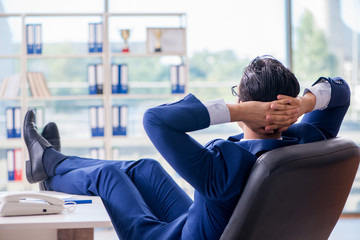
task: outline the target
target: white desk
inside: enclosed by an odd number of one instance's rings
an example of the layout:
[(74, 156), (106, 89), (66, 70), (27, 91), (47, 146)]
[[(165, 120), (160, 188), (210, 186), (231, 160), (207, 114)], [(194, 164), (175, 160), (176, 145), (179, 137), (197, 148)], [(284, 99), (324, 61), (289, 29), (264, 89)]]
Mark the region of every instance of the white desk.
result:
[[(0, 217), (0, 239), (3, 240), (8, 239), (15, 240), (34, 239), (39, 240), (64, 239), (68, 240), (73, 239), (93, 239), (94, 232), (94, 228), (106, 228), (112, 226), (111, 221), (101, 200), (100, 197), (76, 196), (78, 198), (92, 199), (92, 204), (77, 204), (75, 211), (71, 213), (65, 210), (60, 214), (49, 215), (27, 216), (5, 217)], [(45, 192), (57, 195), (61, 195), (63, 193), (49, 192)], [(68, 195), (63, 197), (70, 197)]]

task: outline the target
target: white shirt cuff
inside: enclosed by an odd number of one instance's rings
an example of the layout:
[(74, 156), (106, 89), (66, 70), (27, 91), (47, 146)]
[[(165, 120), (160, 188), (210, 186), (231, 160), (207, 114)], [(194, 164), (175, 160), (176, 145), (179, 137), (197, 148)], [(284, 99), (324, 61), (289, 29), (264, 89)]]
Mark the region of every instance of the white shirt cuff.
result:
[(331, 97), (331, 86), (329, 82), (325, 80), (320, 80), (317, 84), (309, 88), (306, 88), (304, 92), (304, 96), (307, 92), (311, 91), (309, 92), (313, 93), (316, 97), (316, 102), (315, 106), (313, 110), (321, 110), (326, 109), (330, 101)]
[(220, 124), (230, 122), (230, 112), (224, 100), (222, 99), (217, 99), (219, 100), (214, 100), (203, 103), (206, 108), (207, 108), (210, 118), (210, 125)]

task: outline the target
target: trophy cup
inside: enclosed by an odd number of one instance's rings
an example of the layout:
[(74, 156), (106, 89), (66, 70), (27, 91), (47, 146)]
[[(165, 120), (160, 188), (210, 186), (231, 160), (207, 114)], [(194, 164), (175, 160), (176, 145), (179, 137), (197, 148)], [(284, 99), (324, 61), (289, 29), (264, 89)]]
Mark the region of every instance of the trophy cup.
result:
[(123, 52), (129, 52), (128, 37), (129, 39), (130, 33), (130, 29), (121, 29), (121, 36), (124, 41), (124, 45), (122, 51)]
[(155, 47), (154, 51), (156, 52), (160, 52), (162, 51), (161, 46), (161, 41), (162, 31), (160, 29), (156, 29), (154, 32), (155, 38), (156, 38), (155, 43)]

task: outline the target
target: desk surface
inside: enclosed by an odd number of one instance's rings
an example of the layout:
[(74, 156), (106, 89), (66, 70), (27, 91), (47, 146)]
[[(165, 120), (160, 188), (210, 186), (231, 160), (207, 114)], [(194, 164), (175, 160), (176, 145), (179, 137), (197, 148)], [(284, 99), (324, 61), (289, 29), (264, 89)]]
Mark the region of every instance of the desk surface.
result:
[(74, 212), (70, 213), (65, 209), (61, 214), (26, 216), (4, 217), (0, 217), (0, 230), (5, 229), (9, 230), (14, 229), (63, 229), (86, 228), (99, 228), (110, 227), (112, 226), (111, 221), (101, 200), (100, 197), (94, 196), (86, 196), (72, 195), (55, 192), (47, 192), (45, 193), (53, 194), (60, 197), (67, 198), (71, 197), (81, 199), (92, 199), (92, 204), (77, 204)]

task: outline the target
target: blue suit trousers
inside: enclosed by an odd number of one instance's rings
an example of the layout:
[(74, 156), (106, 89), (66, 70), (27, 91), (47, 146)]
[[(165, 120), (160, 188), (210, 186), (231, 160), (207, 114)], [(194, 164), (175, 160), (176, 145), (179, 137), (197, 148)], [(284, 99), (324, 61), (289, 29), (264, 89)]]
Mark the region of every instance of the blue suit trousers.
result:
[(112, 221), (114, 227), (119, 237), (126, 239), (180, 239), (183, 226), (186, 222), (187, 212), (192, 202), (191, 198), (180, 188), (156, 160), (150, 159), (141, 159), (137, 161), (114, 161), (90, 159), (77, 157), (72, 156), (63, 161), (56, 169), (56, 175), (50, 179), (50, 187), (52, 190), (76, 194), (100, 196)]

